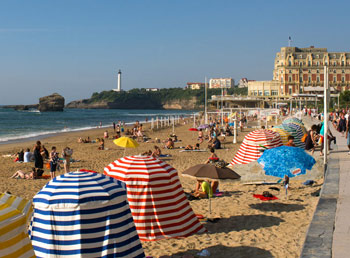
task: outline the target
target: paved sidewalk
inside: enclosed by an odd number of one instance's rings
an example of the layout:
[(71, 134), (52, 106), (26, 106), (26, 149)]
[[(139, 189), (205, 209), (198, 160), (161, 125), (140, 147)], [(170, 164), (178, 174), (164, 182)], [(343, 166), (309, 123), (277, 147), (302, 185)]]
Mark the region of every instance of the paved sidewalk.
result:
[(337, 150), (331, 152), (330, 159), (334, 159), (335, 158), (339, 160), (339, 192), (337, 204), (334, 229), (333, 236), (332, 253), (332, 257), (339, 258), (350, 257), (350, 155), (348, 155), (348, 149), (346, 141), (346, 138), (341, 136), (341, 134), (335, 131), (334, 128), (331, 128), (332, 132), (337, 138)]

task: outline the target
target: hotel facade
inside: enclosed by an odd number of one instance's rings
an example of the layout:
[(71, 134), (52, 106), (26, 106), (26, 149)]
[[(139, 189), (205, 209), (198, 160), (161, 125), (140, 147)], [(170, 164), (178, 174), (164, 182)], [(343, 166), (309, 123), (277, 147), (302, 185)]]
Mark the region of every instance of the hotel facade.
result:
[(273, 73), (273, 81), (248, 82), (248, 95), (255, 96), (268, 96), (289, 97), (296, 94), (318, 93), (323, 90), (324, 80), (324, 65), (328, 66), (329, 72), (329, 85), (332, 92), (341, 92), (350, 89), (350, 52), (328, 52), (326, 48), (315, 48), (312, 46), (308, 48), (286, 47), (282, 47), (280, 52), (276, 54)]

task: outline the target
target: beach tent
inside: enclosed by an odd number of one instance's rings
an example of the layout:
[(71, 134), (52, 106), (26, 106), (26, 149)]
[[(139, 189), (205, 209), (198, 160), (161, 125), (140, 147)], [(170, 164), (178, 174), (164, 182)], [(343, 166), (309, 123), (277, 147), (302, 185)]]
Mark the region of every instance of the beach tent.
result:
[(27, 233), (27, 224), (28, 220), (32, 213), (32, 207), (31, 202), (25, 199), (9, 194), (5, 193), (1, 193), (0, 196), (0, 257), (6, 258), (18, 257), (20, 258), (35, 257), (34, 251), (31, 243)]
[(259, 129), (261, 130), (256, 130), (251, 132), (245, 136), (243, 141), (239, 149), (230, 164), (232, 165), (237, 164), (247, 164), (258, 159), (262, 154), (263, 150), (277, 147), (283, 145), (281, 138), (279, 134), (273, 131), (264, 129)]
[(130, 207), (138, 234), (142, 241), (149, 241), (167, 238), (182, 237), (186, 237), (196, 233), (205, 232), (205, 228), (200, 223), (194, 213), (185, 195), (179, 179), (177, 171), (171, 166), (156, 158), (149, 156), (129, 156), (117, 160), (105, 167), (104, 173), (120, 181), (125, 182), (127, 189), (127, 194)]
[(288, 142), (288, 138), (291, 134), (285, 130), (284, 129), (273, 127), (275, 128), (268, 129), (279, 134), (281, 138), (283, 145), (286, 145)]
[(283, 129), (291, 134), (294, 138), (294, 142), (297, 148), (298, 147), (304, 150), (305, 146), (305, 143), (301, 141), (301, 140), (304, 135), (304, 134), (300, 128), (294, 124), (282, 124), (277, 126), (273, 127)]
[(33, 199), (34, 211), (29, 231), (36, 257), (131, 257), (144, 257), (143, 250), (136, 231), (126, 196), (125, 184), (102, 174), (83, 171), (76, 171), (59, 176), (48, 182), (44, 187)]

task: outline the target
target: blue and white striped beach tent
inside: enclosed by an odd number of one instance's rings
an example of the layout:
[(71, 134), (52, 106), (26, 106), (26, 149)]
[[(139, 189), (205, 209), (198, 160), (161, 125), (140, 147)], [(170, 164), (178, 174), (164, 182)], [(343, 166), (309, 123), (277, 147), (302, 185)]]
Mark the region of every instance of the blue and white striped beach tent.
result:
[(29, 231), (36, 257), (131, 257), (144, 257), (144, 253), (137, 233), (127, 200), (125, 185), (121, 182), (102, 174), (84, 171), (65, 173), (48, 182), (46, 186), (33, 198), (34, 211)]

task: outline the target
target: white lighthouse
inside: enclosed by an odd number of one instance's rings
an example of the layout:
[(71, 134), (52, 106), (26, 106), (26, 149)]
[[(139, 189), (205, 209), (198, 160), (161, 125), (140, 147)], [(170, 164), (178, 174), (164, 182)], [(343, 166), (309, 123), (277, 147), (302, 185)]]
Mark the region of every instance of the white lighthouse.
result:
[(114, 91), (120, 92), (121, 90), (121, 70), (119, 70), (118, 74), (117, 85), (117, 89), (114, 89)]

